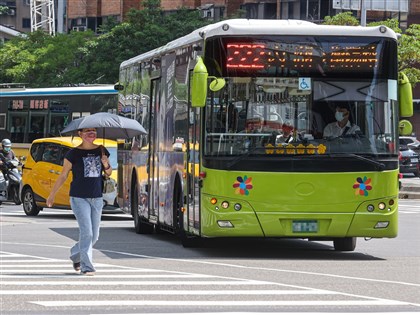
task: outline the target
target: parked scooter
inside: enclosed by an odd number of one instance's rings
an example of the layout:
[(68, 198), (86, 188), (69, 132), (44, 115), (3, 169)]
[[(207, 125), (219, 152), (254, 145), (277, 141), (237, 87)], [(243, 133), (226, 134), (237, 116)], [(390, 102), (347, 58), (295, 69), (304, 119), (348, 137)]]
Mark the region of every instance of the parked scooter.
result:
[(21, 205), (21, 199), (19, 193), (22, 177), (18, 167), (21, 163), (17, 160), (13, 160), (7, 161), (1, 166), (0, 179), (0, 205), (2, 201), (13, 201), (17, 205)]

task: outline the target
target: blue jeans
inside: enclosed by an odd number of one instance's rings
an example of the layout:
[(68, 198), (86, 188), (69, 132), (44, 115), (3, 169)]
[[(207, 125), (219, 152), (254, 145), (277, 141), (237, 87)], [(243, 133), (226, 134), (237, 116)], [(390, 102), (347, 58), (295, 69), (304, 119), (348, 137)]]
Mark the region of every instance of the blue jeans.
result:
[(93, 265), (92, 252), (93, 246), (99, 238), (100, 223), (101, 219), (103, 204), (103, 198), (84, 198), (70, 197), (70, 203), (74, 214), (77, 220), (79, 227), (79, 240), (71, 249), (71, 254), (70, 259), (75, 263), (80, 262), (82, 272), (96, 271)]

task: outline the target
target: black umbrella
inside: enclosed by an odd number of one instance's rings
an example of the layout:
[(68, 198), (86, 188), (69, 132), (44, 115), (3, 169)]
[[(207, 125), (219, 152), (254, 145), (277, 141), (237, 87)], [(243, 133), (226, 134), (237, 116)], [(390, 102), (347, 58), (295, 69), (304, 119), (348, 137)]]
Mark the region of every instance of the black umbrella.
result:
[(89, 128), (97, 128), (97, 136), (101, 138), (114, 139), (127, 139), (142, 134), (147, 134), (147, 132), (144, 128), (138, 121), (113, 114), (104, 112), (98, 113), (76, 119), (70, 122), (61, 132), (63, 134), (76, 134), (78, 130)]

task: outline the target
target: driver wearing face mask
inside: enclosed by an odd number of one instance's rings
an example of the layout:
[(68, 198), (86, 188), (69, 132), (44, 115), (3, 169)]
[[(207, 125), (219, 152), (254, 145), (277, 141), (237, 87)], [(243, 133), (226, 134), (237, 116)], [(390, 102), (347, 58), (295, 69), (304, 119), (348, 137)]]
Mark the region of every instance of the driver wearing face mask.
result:
[(345, 105), (338, 105), (336, 108), (335, 117), (336, 121), (331, 123), (326, 126), (323, 133), (323, 137), (327, 138), (330, 137), (339, 137), (347, 135), (355, 134), (361, 130), (357, 125), (351, 123), (350, 118), (350, 113), (349, 108)]

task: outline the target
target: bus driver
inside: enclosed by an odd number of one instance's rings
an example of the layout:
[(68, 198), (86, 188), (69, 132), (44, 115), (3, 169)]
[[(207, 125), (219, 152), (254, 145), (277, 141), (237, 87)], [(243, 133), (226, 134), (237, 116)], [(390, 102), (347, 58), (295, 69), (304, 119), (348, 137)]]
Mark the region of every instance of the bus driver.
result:
[(336, 106), (335, 117), (336, 121), (328, 124), (325, 128), (323, 134), (323, 138), (333, 138), (359, 133), (360, 129), (357, 125), (353, 124), (350, 118), (350, 111), (348, 105), (341, 104)]

